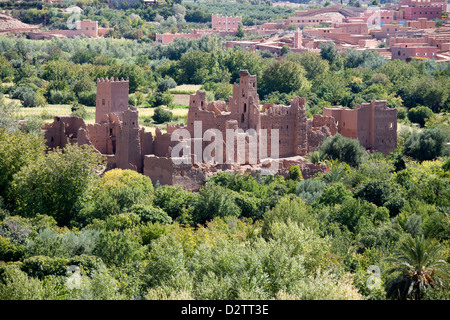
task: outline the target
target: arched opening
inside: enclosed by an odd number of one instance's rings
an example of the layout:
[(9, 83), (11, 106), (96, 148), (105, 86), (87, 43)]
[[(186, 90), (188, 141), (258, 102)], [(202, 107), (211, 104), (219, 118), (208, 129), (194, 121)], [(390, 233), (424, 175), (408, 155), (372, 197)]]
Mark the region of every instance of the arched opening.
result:
[(244, 103), (244, 113), (246, 113), (246, 103)]

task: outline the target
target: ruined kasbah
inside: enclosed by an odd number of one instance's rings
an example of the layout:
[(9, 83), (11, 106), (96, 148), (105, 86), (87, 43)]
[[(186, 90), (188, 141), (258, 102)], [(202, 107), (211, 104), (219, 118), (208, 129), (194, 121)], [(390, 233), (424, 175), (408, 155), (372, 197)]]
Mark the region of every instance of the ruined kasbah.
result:
[(107, 170), (115, 168), (135, 170), (151, 178), (154, 183), (158, 182), (163, 185), (179, 185), (191, 190), (198, 190), (208, 177), (220, 171), (286, 175), (291, 165), (299, 165), (305, 179), (311, 177), (316, 173), (326, 170), (327, 166), (308, 163), (305, 156), (318, 148), (324, 139), (339, 133), (344, 136), (356, 139), (368, 150), (388, 154), (397, 147), (397, 110), (386, 106), (386, 101), (374, 101), (358, 105), (353, 109), (337, 107), (323, 109), (323, 115), (315, 115), (309, 120), (306, 115), (306, 98), (295, 97), (288, 106), (267, 103), (261, 106), (257, 90), (257, 78), (246, 70), (241, 69), (239, 83), (233, 85), (233, 94), (227, 101), (206, 102), (206, 92), (198, 91), (190, 96), (187, 124), (167, 124), (167, 132), (163, 133), (157, 127), (154, 136), (139, 125), (137, 108), (128, 105), (129, 79), (97, 79), (96, 115), (94, 124), (86, 124), (83, 119), (76, 117), (55, 117), (54, 122), (44, 126), (46, 143), (49, 148), (63, 148), (67, 143), (88, 144), (107, 157)]

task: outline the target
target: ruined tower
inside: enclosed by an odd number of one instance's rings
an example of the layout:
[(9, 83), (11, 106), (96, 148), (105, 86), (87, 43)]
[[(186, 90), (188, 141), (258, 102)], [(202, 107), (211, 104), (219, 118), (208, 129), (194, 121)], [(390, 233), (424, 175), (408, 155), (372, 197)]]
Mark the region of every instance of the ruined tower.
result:
[(100, 123), (106, 114), (115, 113), (122, 121), (122, 112), (127, 110), (128, 108), (129, 80), (119, 79), (111, 77), (111, 79), (105, 78), (97, 79), (96, 113), (95, 122)]
[(255, 105), (259, 109), (259, 96), (257, 92), (257, 84), (256, 75), (252, 75), (246, 70), (239, 71), (240, 79), (240, 84), (234, 84), (233, 91), (233, 96), (229, 103), (229, 110), (234, 118), (237, 119), (240, 128), (244, 130), (250, 129), (250, 112)]
[(140, 128), (138, 121), (138, 111), (132, 110), (127, 110), (123, 112), (123, 120), (119, 128), (117, 140), (116, 163), (117, 168), (126, 169), (131, 169), (140, 172), (143, 170), (142, 164)]

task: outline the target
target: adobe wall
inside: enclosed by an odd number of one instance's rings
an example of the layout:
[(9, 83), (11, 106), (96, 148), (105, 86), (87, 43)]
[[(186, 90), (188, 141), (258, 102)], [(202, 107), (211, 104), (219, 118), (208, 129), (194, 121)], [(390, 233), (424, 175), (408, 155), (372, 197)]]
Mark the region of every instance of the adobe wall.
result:
[(88, 19), (89, 20), (84, 20), (80, 21), (80, 29), (81, 33), (88, 37), (98, 37), (98, 22), (96, 21), (92, 21)]
[(206, 177), (205, 169), (199, 166), (187, 164), (174, 164), (171, 158), (165, 157), (160, 157), (153, 155), (146, 155), (144, 159), (144, 175), (148, 176), (154, 185), (158, 180), (161, 185), (178, 185), (186, 188), (190, 190), (198, 190), (204, 182)]
[(294, 107), (288, 106), (269, 104), (264, 104), (261, 116), (261, 129), (267, 129), (268, 141), (267, 150), (268, 148), (268, 155), (272, 155), (271, 148), (271, 137), (272, 133), (271, 130), (276, 129), (278, 130), (279, 138), (279, 157), (291, 156), (296, 153), (295, 149), (294, 140), (295, 140), (297, 120)]
[[(87, 125), (87, 130), (89, 139), (93, 146), (103, 154), (115, 154), (115, 138), (117, 135), (117, 130), (118, 124), (106, 123), (100, 124), (96, 123)], [(112, 137), (114, 137), (114, 142), (112, 141)]]
[(371, 149), (375, 147), (374, 136), (375, 129), (373, 123), (374, 111), (370, 103), (365, 103), (356, 106), (356, 110), (353, 113), (357, 115), (355, 126), (355, 130), (357, 135), (355, 138), (359, 138), (358, 139), (361, 145), (368, 149)]
[(63, 117), (58, 116), (54, 118), (54, 122), (49, 124), (44, 125), (46, 143), (47, 147), (51, 149), (57, 147), (64, 148), (68, 140), (72, 143), (77, 143), (78, 130), (81, 128), (86, 129), (86, 125), (83, 119), (78, 117), (65, 116)]
[(386, 101), (372, 101), (371, 105), (374, 110), (374, 118), (373, 122), (374, 130), (374, 149), (386, 154), (394, 151), (397, 146), (397, 109), (391, 108), (386, 107)]
[(120, 125), (118, 130), (117, 137), (116, 164), (117, 168), (126, 169), (131, 169), (139, 172), (143, 172), (143, 168), (141, 152), (141, 144), (140, 129), (138, 123), (138, 111), (127, 110), (123, 112), (123, 121)]
[(360, 144), (366, 148), (378, 151), (387, 154), (393, 151), (397, 146), (397, 109), (393, 108), (387, 108), (385, 100), (375, 100), (370, 103), (365, 103), (357, 105), (355, 109), (341, 108), (324, 108), (323, 113), (324, 116), (331, 116), (335, 118), (339, 133), (343, 136), (359, 140)]

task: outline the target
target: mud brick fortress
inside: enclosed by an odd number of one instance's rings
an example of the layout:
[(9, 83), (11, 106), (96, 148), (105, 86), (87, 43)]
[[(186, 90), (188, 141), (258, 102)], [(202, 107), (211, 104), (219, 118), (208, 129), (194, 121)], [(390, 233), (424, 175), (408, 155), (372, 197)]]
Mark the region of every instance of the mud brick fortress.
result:
[[(190, 96), (187, 124), (167, 125), (167, 133), (163, 133), (157, 128), (154, 135), (139, 126), (137, 109), (128, 105), (129, 79), (97, 79), (96, 119), (94, 124), (86, 124), (83, 119), (76, 117), (55, 117), (54, 122), (44, 126), (46, 143), (49, 148), (64, 147), (67, 143), (88, 144), (107, 157), (107, 169), (117, 168), (134, 170), (150, 177), (154, 183), (181, 185), (193, 190), (199, 189), (207, 177), (219, 171), (236, 171), (257, 173), (275, 161), (280, 174), (286, 174), (291, 165), (299, 165), (305, 178), (313, 176), (316, 172), (325, 170), (326, 167), (305, 162), (304, 156), (316, 150), (324, 139), (338, 132), (345, 136), (358, 139), (362, 145), (369, 149), (380, 151), (386, 154), (394, 150), (397, 145), (397, 109), (386, 108), (386, 101), (375, 101), (358, 105), (356, 109), (336, 108), (324, 109), (323, 115), (314, 115), (313, 119), (307, 119), (305, 98), (298, 97), (293, 99), (289, 106), (272, 104), (260, 105), (257, 90), (257, 78), (246, 70), (241, 70), (239, 84), (234, 83), (233, 94), (227, 101), (206, 102), (206, 92), (198, 91)], [(236, 148), (232, 160), (225, 151), (222, 158), (227, 161), (220, 161), (220, 149), (215, 149), (210, 159), (197, 159), (191, 150), (190, 154), (176, 153), (177, 157), (172, 157), (172, 152), (180, 143), (193, 149), (200, 147), (202, 152), (210, 146), (212, 140), (206, 141), (204, 134), (209, 129), (215, 129), (226, 139), (227, 129), (232, 129), (237, 134), (229, 141), (234, 147), (239, 136), (246, 142), (243, 151)], [(274, 158), (271, 143), (267, 143), (266, 158), (260, 158), (260, 153), (249, 149), (248, 144), (251, 128), (257, 132), (261, 129), (265, 129), (268, 141), (272, 141), (272, 134), (278, 141), (278, 154)], [(183, 139), (172, 141), (172, 134), (182, 131)], [(177, 161), (190, 156), (192, 161)], [(199, 129), (202, 137), (195, 134)]]

